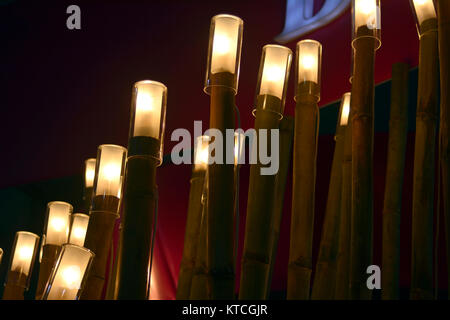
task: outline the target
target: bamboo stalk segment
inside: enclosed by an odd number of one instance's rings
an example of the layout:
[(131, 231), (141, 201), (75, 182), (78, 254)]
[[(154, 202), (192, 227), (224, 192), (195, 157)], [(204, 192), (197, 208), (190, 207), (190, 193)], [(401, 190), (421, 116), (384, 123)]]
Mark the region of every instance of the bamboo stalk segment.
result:
[(205, 175), (205, 171), (201, 171), (193, 171), (190, 183), (191, 183), (190, 189), (188, 209), (185, 234), (183, 254), (181, 262), (178, 280), (178, 285), (176, 295), (176, 300), (186, 300), (190, 298), (191, 286), (197, 252), (202, 215), (202, 205), (201, 201)]
[(426, 24), (427, 28), (422, 34), (420, 40), (419, 62), (418, 99), (416, 118), (416, 130), (414, 164), (413, 187), (412, 239), (412, 275), (410, 295), (411, 299), (433, 299), (433, 233), (435, 156), (438, 101), (438, 74), (439, 70), (438, 53), (437, 19), (431, 19), (422, 23), (422, 32)]
[(50, 276), (53, 266), (56, 261), (58, 256), (61, 249), (61, 246), (49, 244), (45, 244), (42, 249), (42, 258), (40, 264), (38, 282), (35, 297), (36, 301), (41, 299), (45, 289), (45, 287)]
[(408, 76), (409, 68), (408, 64), (402, 63), (393, 64), (392, 71), (391, 98), (389, 130), (388, 151), (383, 213), (383, 230), (382, 273), (382, 298), (385, 300), (399, 299), (400, 248), (400, 229), (401, 215), (402, 193), (408, 126)]

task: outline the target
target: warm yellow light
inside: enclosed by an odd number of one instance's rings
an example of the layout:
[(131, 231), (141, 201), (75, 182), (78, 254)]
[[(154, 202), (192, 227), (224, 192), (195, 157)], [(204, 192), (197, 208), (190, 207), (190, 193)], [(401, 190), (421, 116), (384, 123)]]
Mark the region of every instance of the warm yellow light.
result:
[(125, 164), (126, 154), (127, 152), (125, 148), (115, 145), (101, 145), (99, 148), (99, 153), (97, 161), (99, 162), (98, 169), (99, 171), (96, 178), (95, 195), (101, 195), (105, 196), (108, 195), (120, 198), (123, 179), (123, 169)]
[(81, 271), (79, 267), (75, 265), (70, 265), (72, 266), (65, 267), (62, 271), (62, 277), (65, 283), (65, 286), (70, 289), (74, 289), (78, 288), (78, 285), (80, 281), (81, 275)]
[[(29, 232), (20, 231), (16, 233), (14, 244), (12, 251), (12, 258), (10, 268), (10, 272), (15, 272), (16, 276), (12, 277), (11, 281), (17, 282), (20, 286), (28, 287), (29, 276), (31, 275), (31, 270), (34, 261), (35, 255), (39, 240), (38, 236), (34, 234)], [(17, 274), (21, 274), (20, 278)], [(8, 281), (11, 279), (8, 276)]]
[(214, 27), (213, 34), (211, 58), (211, 73), (228, 72), (233, 74), (236, 73), (236, 67), (238, 55), (238, 50), (240, 47), (240, 35), (242, 31), (242, 20), (236, 17), (229, 15), (220, 15), (213, 17)]
[(319, 42), (312, 40), (303, 40), (297, 43), (297, 78), (298, 84), (305, 82), (312, 82), (319, 85), (321, 64), (322, 46)]
[(316, 59), (312, 56), (308, 55), (303, 57), (301, 62), (302, 64), (302, 68), (307, 69), (305, 70), (310, 70), (317, 66), (317, 59)]
[(88, 188), (93, 187), (93, 186), (95, 175), (96, 158), (92, 158), (85, 161), (85, 187)]
[(134, 124), (133, 136), (145, 136), (160, 139), (160, 135), (161, 119), (165, 101), (164, 99), (167, 89), (164, 85), (155, 81), (145, 80), (136, 83), (134, 87), (136, 98), (134, 109), (135, 110), (134, 119)]
[(244, 152), (245, 136), (243, 133), (235, 132), (235, 136), (234, 153), (235, 165), (243, 163), (245, 159), (244, 158)]
[(34, 247), (26, 246), (22, 246), (24, 247), (19, 248), (19, 254), (18, 258), (21, 260), (29, 260), (32, 256), (34, 251)]
[(267, 45), (263, 47), (262, 59), (260, 68), (259, 83), (259, 90), (258, 95), (269, 95), (274, 96), (284, 101), (285, 91), (292, 57), (292, 53), (289, 48), (277, 45)]
[(417, 22), (419, 26), (425, 21), (429, 19), (435, 19), (437, 18), (436, 11), (434, 5), (433, 0), (413, 0), (414, 9), (416, 14), (417, 20)]
[(348, 123), (348, 121), (350, 109), (351, 93), (349, 92), (343, 95), (341, 102), (341, 107), (340, 122), (340, 126), (346, 126)]
[(206, 170), (208, 164), (209, 154), (209, 140), (210, 140), (209, 136), (199, 136), (196, 141), (194, 156), (194, 170)]
[(375, 13), (376, 9), (376, 2), (372, 0), (357, 0), (357, 11), (358, 11), (366, 15), (372, 14)]
[(380, 29), (380, 12), (378, 4), (378, 0), (354, 0), (354, 23), (355, 31), (357, 31), (359, 27), (366, 27), (371, 30)]
[(70, 217), (73, 209), (71, 205), (65, 202), (56, 201), (50, 202), (47, 206), (47, 223), (45, 235), (46, 235), (46, 244), (61, 245), (67, 242), (68, 238), (69, 229), (70, 223)]
[(72, 220), (71, 231), (69, 237), (69, 243), (74, 244), (80, 246), (84, 246), (84, 243), (88, 226), (89, 220), (89, 216), (85, 214), (77, 213), (76, 213), (72, 215)]

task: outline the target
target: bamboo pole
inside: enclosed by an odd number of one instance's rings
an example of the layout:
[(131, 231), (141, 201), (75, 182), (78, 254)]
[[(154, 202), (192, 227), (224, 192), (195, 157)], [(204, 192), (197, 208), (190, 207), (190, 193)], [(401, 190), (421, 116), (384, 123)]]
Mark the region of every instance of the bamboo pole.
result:
[(184, 243), (183, 255), (180, 266), (176, 296), (176, 300), (185, 300), (189, 299), (194, 268), (197, 251), (202, 215), (202, 206), (201, 199), (205, 176), (205, 170), (197, 171), (193, 170), (191, 179), (190, 181), (191, 185), (190, 189), (188, 210), (186, 223), (186, 227)]
[(310, 91), (304, 88), (317, 87), (317, 84), (308, 81), (300, 84), (298, 90), (301, 94), (297, 96), (295, 116), (294, 148), (293, 155), (293, 188), (290, 247), (288, 273), (287, 296), (288, 299), (309, 299), (310, 293), (310, 284), (312, 269), (312, 248), (314, 216), (315, 187), (316, 171), (317, 141), (318, 135), (319, 117), (318, 102), (320, 97), (306, 92)]
[[(109, 276), (106, 293), (105, 300), (116, 300), (118, 291), (118, 281), (117, 281), (120, 270), (120, 266), (119, 262), (121, 259), (121, 254), (122, 248), (121, 250), (122, 236), (122, 230), (123, 228), (121, 223), (119, 223), (119, 231), (118, 229), (119, 238), (117, 242), (116, 254), (115, 258), (113, 262), (111, 273)], [(114, 247), (112, 246), (111, 254), (110, 255), (110, 259), (114, 259)]]
[(342, 163), (342, 177), (341, 194), (340, 209), (339, 232), (338, 247), (336, 268), (335, 299), (342, 300), (347, 300), (349, 297), (349, 284), (350, 262), (350, 250), (351, 228), (351, 208), (352, 192), (351, 188), (352, 174), (352, 128), (351, 121), (352, 115), (351, 104), (350, 106), (348, 123), (343, 134), (344, 140), (344, 149)]
[(289, 116), (285, 116), (280, 123), (280, 165), (276, 180), (274, 205), (273, 208), (273, 223), (271, 224), (269, 264), (269, 272), (267, 281), (268, 285), (267, 286), (266, 299), (269, 298), (273, 272), (277, 254), (278, 243), (280, 234), (280, 230), (282, 219), (286, 182), (290, 165), (292, 153), (292, 144), (294, 128), (294, 118)]
[[(208, 258), (207, 265), (210, 285), (212, 292), (211, 298), (215, 300), (220, 299), (234, 299), (234, 226), (233, 222), (234, 202), (234, 163), (228, 164), (221, 164), (215, 163), (209, 165), (208, 184), (208, 208), (206, 228), (207, 234), (208, 252), (207, 256)], [(217, 83), (223, 85), (213, 85), (210, 89), (211, 94), (210, 99), (211, 103), (210, 114), (210, 128), (219, 130), (225, 136), (226, 129), (234, 129), (235, 109), (234, 111), (235, 99), (235, 92), (233, 88), (233, 83), (234, 75), (227, 72), (221, 72), (211, 75), (212, 83)], [(229, 150), (224, 149), (224, 159), (228, 159), (227, 153)], [(234, 160), (234, 154), (230, 157)]]
[[(327, 201), (321, 239), (312, 292), (312, 299), (327, 300), (333, 299), (335, 292), (337, 259), (338, 249), (340, 212), (341, 200), (342, 172), (342, 165), (344, 149), (344, 135), (348, 120), (348, 113), (350, 94), (343, 97), (339, 113), (335, 137), (335, 149), (333, 157)], [(346, 118), (341, 120), (342, 116)]]
[(49, 278), (54, 264), (58, 256), (61, 249), (61, 246), (49, 244), (45, 244), (42, 249), (42, 258), (40, 263), (38, 281), (35, 297), (36, 300), (41, 300), (47, 282)]
[(371, 292), (366, 285), (367, 276), (366, 271), (368, 266), (372, 265), (373, 201), (373, 157), (374, 119), (374, 74), (375, 54), (378, 42), (376, 38), (365, 35), (373, 33), (365, 26), (358, 28), (358, 35), (352, 44), (354, 49), (354, 73), (352, 87), (351, 107), (352, 111), (352, 190), (350, 264), (350, 299), (371, 299)]
[(437, 19), (433, 18), (423, 22), (420, 27), (421, 31), (419, 58), (418, 101), (416, 119), (416, 129), (413, 186), (412, 240), (412, 274), (410, 299), (433, 299), (433, 215), (434, 193), (435, 157), (435, 145), (437, 124), (438, 92), (439, 83), (438, 78), (439, 67), (438, 62), (438, 46)]
[(8, 274), (7, 281), (6, 281), (3, 293), (2, 300), (24, 300), (24, 293), (27, 288), (27, 276), (20, 272), (16, 271), (10, 271)]
[[(265, 299), (268, 288), (268, 278), (270, 267), (270, 252), (271, 240), (270, 235), (272, 224), (274, 208), (276, 175), (263, 175), (260, 170), (265, 166), (258, 159), (257, 163), (250, 165), (250, 172), (245, 233), (240, 284), (239, 299), (244, 300), (250, 300)], [(266, 130), (267, 136), (267, 150), (272, 150), (271, 144), (279, 142), (271, 140), (271, 130), (274, 129), (278, 130), (281, 117), (279, 113), (281, 104), (281, 99), (271, 95), (259, 95), (257, 101), (257, 106), (255, 116), (255, 128), (258, 142), (261, 138), (260, 134), (262, 129)]]
[[(440, 139), (439, 150), (441, 171), (442, 191), (441, 196), (443, 203), (445, 221), (446, 239), (448, 278), (448, 288), (450, 288), (450, 166), (450, 140), (450, 82), (449, 78), (450, 72), (450, 65), (449, 61), (450, 51), (450, 5), (449, 1), (441, 0), (437, 0), (439, 47), (441, 90), (440, 125), (439, 123), (440, 133)], [(450, 289), (448, 293), (450, 299)]]
[(392, 71), (391, 99), (388, 150), (383, 215), (383, 230), (382, 273), (382, 299), (389, 300), (399, 299), (400, 248), (400, 229), (401, 215), (402, 193), (408, 126), (408, 76), (409, 68), (408, 64), (402, 63), (393, 64)]

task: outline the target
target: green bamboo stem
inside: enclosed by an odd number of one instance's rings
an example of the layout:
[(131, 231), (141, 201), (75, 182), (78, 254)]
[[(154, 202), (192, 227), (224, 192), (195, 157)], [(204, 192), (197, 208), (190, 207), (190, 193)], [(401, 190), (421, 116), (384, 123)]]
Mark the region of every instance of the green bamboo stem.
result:
[(363, 36), (354, 40), (354, 73), (351, 96), (352, 119), (352, 190), (351, 223), (350, 286), (349, 291), (351, 299), (371, 299), (371, 293), (366, 284), (367, 277), (366, 270), (372, 263), (373, 203), (373, 157), (374, 121), (374, 74), (375, 54), (377, 42), (376, 38)]
[[(340, 117), (338, 117), (338, 121), (335, 137), (335, 149), (333, 159), (326, 207), (321, 239), (313, 286), (311, 299), (328, 300), (333, 299), (335, 294), (336, 274), (339, 239), (339, 227), (341, 199), (342, 175), (342, 163), (345, 144), (344, 143), (345, 126), (340, 126)], [(343, 112), (340, 109), (340, 114)]]
[[(439, 50), (441, 89), (440, 124), (439, 123), (440, 133), (440, 143), (439, 148), (441, 176), (442, 189), (441, 198), (443, 202), (444, 215), (445, 219), (446, 240), (448, 277), (448, 288), (450, 288), (450, 166), (450, 106), (450, 64), (449, 60), (450, 52), (450, 2), (443, 0), (437, 0), (439, 46)], [(450, 299), (450, 289), (448, 293)]]
[(336, 272), (335, 292), (334, 297), (339, 300), (345, 300), (349, 299), (350, 248), (351, 230), (351, 208), (352, 192), (351, 188), (352, 174), (352, 134), (351, 123), (352, 111), (350, 107), (347, 126), (343, 134), (344, 140), (344, 149), (342, 163), (342, 177), (340, 209), (339, 233)]
[(277, 174), (275, 190), (275, 196), (273, 210), (273, 223), (271, 224), (270, 243), (270, 255), (269, 272), (267, 281), (268, 285), (267, 286), (266, 299), (268, 299), (270, 294), (270, 287), (272, 280), (272, 276), (276, 259), (283, 210), (286, 182), (292, 155), (292, 146), (294, 127), (294, 118), (286, 115), (280, 122), (280, 157), (279, 170)]
[[(208, 192), (207, 232), (208, 254), (207, 266), (210, 286), (212, 291), (212, 299), (234, 299), (234, 221), (234, 163), (230, 164), (221, 164), (215, 163), (209, 165)], [(224, 72), (211, 75), (211, 82), (221, 84), (211, 86), (211, 92), (210, 101), (211, 105), (210, 112), (210, 128), (220, 130), (225, 138), (226, 129), (234, 129), (235, 113), (235, 92), (232, 83), (233, 76), (231, 73)], [(227, 159), (226, 152), (229, 150), (225, 150), (224, 155), (224, 160)], [(231, 85), (224, 86), (227, 82)], [(232, 156), (234, 160), (234, 153)]]
[[(268, 278), (270, 267), (271, 245), (270, 236), (272, 225), (274, 210), (276, 175), (261, 175), (261, 168), (266, 166), (258, 162), (250, 166), (250, 172), (245, 233), (240, 284), (239, 299), (244, 300), (258, 300), (265, 299), (268, 289)], [(267, 130), (268, 142), (267, 150), (271, 150), (270, 144), (279, 142), (270, 140), (271, 130), (279, 128), (280, 114), (271, 110), (276, 109), (275, 105), (281, 105), (281, 100), (273, 96), (265, 95), (263, 96), (258, 96), (258, 105), (256, 110), (255, 129), (257, 133), (257, 140), (261, 140), (260, 133), (261, 128)]]
[[(288, 272), (287, 299), (303, 300), (309, 299), (310, 293), (310, 284), (312, 269), (312, 244), (313, 236), (315, 189), (317, 145), (317, 139), (319, 122), (318, 97), (311, 94), (305, 94), (297, 96), (295, 116), (294, 148), (293, 157), (293, 186), (290, 246)], [(315, 85), (308, 82), (299, 85), (304, 86)], [(305, 92), (301, 87), (297, 92)]]
[(401, 215), (402, 193), (408, 126), (408, 78), (409, 66), (404, 63), (393, 64), (392, 71), (391, 98), (388, 151), (383, 213), (383, 230), (382, 273), (382, 299), (389, 300), (399, 299), (400, 248), (400, 229)]
[(202, 206), (201, 199), (205, 176), (205, 170), (201, 170), (199, 171), (193, 171), (190, 183), (191, 183), (190, 189), (189, 200), (184, 243), (183, 254), (180, 266), (176, 296), (176, 300), (185, 300), (189, 299), (194, 268), (197, 251), (202, 215)]
[(411, 290), (410, 295), (411, 299), (433, 299), (433, 220), (435, 157), (435, 145), (437, 125), (438, 91), (439, 84), (438, 79), (439, 66), (438, 61), (438, 46), (437, 19), (430, 19), (423, 22), (421, 26), (422, 34), (420, 40), (419, 65), (418, 92), (418, 101), (416, 119), (416, 130), (414, 164), (413, 189), (412, 238), (412, 259)]

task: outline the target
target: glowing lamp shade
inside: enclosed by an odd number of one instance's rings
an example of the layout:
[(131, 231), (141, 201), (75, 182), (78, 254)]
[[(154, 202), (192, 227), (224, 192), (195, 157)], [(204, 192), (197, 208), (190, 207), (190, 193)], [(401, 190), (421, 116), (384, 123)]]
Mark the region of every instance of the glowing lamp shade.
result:
[(348, 124), (350, 108), (351, 94), (349, 91), (342, 96), (340, 107), (339, 116), (339, 125), (341, 126), (345, 126)]
[(73, 207), (69, 203), (58, 201), (54, 201), (47, 204), (47, 213), (45, 229), (44, 233), (45, 237), (45, 244), (50, 244), (59, 246), (67, 242), (69, 233), (70, 221), (70, 217), (73, 211)]
[(234, 153), (235, 165), (239, 164), (243, 164), (245, 161), (244, 153), (245, 149), (245, 134), (244, 134), (240, 132), (235, 132), (235, 136)]
[(85, 248), (71, 244), (64, 244), (46, 286), (44, 291), (43, 300), (78, 300), (82, 292), (84, 284), (88, 274), (92, 261), (95, 256), (93, 252)]
[(204, 171), (207, 169), (209, 156), (209, 147), (210, 137), (208, 136), (201, 136), (197, 137), (196, 142), (194, 148), (195, 148), (194, 155), (194, 171)]
[(322, 61), (322, 46), (320, 42), (313, 40), (303, 40), (297, 43), (296, 62), (296, 96), (303, 94), (310, 94), (320, 96), (321, 67)]
[(352, 0), (353, 31), (353, 40), (357, 39), (361, 37), (373, 37), (379, 40), (378, 43), (378, 49), (381, 44), (381, 19), (380, 0)]
[(8, 283), (12, 283), (28, 289), (31, 273), (33, 267), (36, 254), (38, 249), (39, 237), (35, 234), (23, 231), (20, 231), (16, 233), (12, 251), (12, 256), (9, 270), (7, 280)]
[(263, 48), (259, 72), (257, 90), (257, 96), (266, 95), (274, 96), (282, 101), (281, 109), (284, 109), (284, 105), (290, 69), (292, 61), (292, 51), (287, 47), (276, 45), (265, 45)]
[(113, 196), (120, 199), (121, 196), (124, 173), (125, 162), (127, 155), (127, 149), (121, 146), (107, 144), (109, 145), (100, 145), (98, 148), (96, 170), (94, 185), (94, 196)]
[(77, 245), (83, 247), (84, 245), (85, 238), (88, 225), (89, 221), (89, 216), (85, 214), (79, 213), (74, 213), (76, 214), (72, 214), (71, 219), (72, 221), (70, 231), (69, 239), (68, 243)]
[[(228, 86), (237, 91), (237, 85), (239, 73), (240, 61), (242, 45), (243, 21), (238, 17), (226, 14), (221, 14), (213, 17), (211, 21), (207, 67), (205, 86), (205, 92), (209, 93), (209, 87), (216, 85)], [(226, 81), (219, 83), (212, 79), (213, 75), (220, 73), (225, 73), (229, 74), (229, 79), (223, 81)]]
[(437, 30), (437, 16), (433, 0), (410, 0), (411, 5), (415, 17), (419, 35), (421, 35), (426, 32), (432, 30)]
[(90, 158), (85, 161), (85, 188), (92, 188), (93, 186), (95, 175), (96, 158)]

